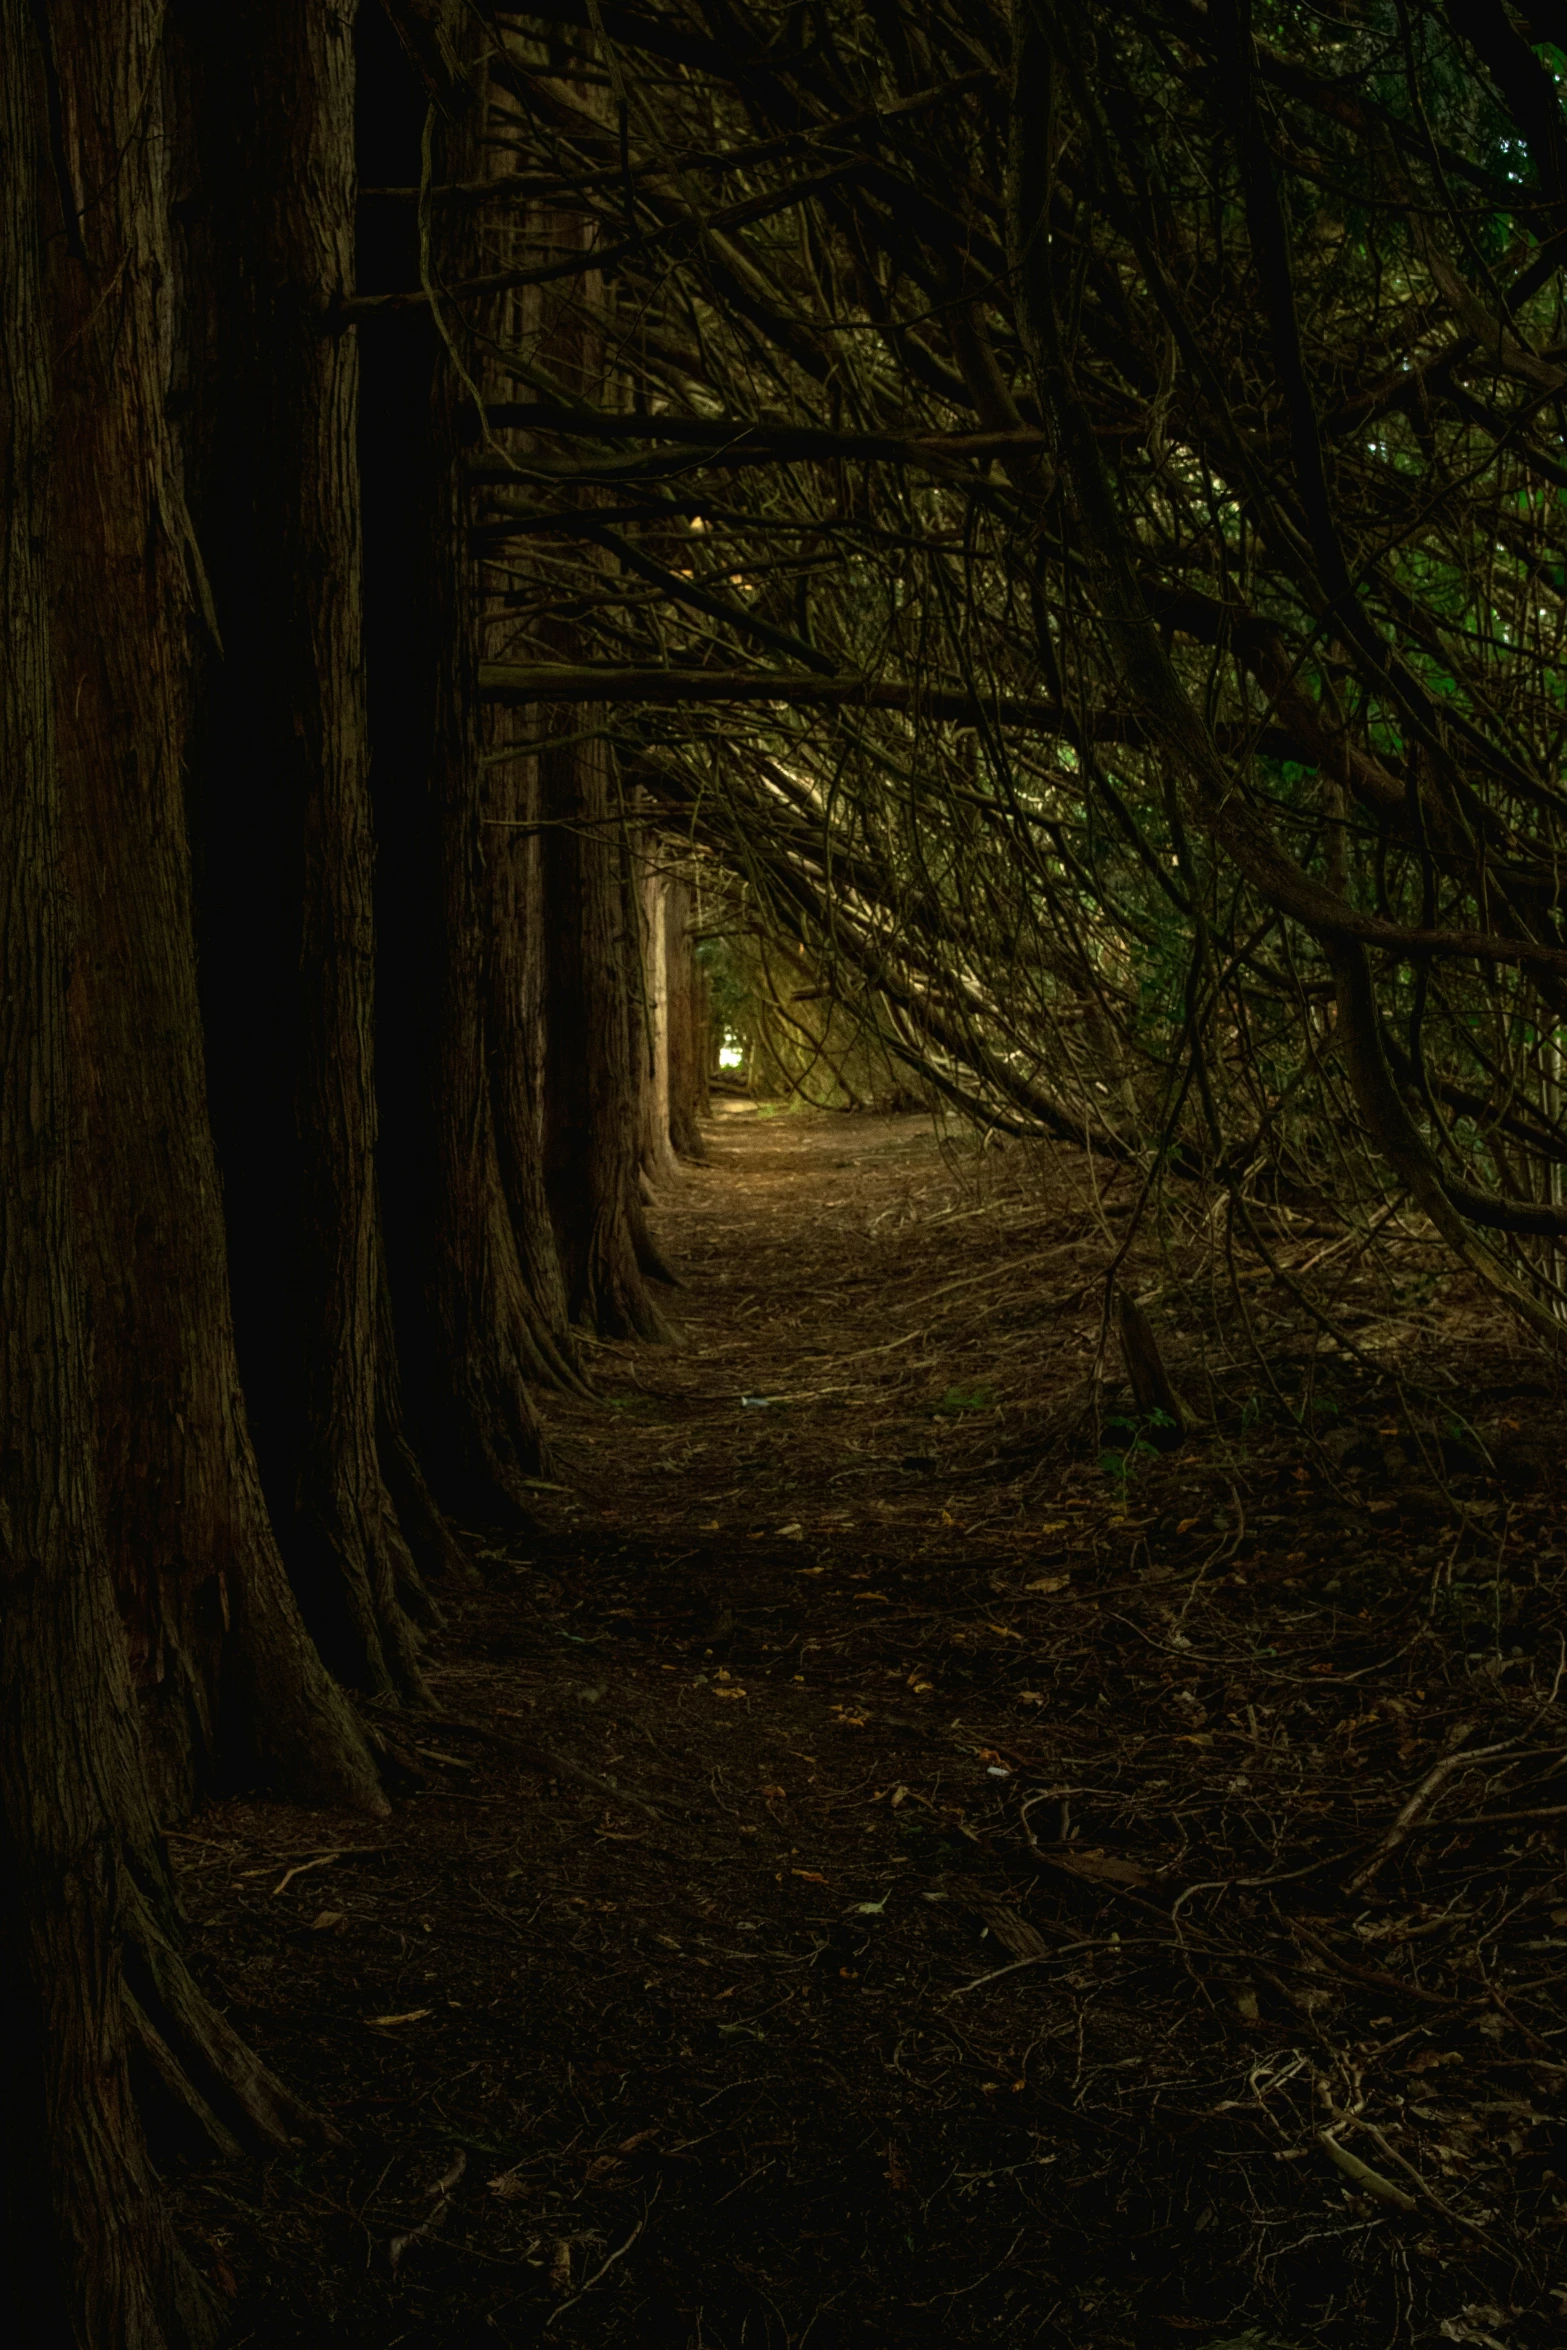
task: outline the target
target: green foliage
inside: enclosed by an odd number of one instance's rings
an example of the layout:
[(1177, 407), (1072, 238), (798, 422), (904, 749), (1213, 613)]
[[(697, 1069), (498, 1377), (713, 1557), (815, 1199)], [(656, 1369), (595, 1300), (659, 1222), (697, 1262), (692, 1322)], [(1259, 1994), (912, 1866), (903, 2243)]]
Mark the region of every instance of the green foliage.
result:
[[(615, 576), (580, 530), (581, 482), (564, 481), (561, 544), (536, 566), (537, 636), (570, 608), (595, 659), (751, 675), (746, 693), (629, 705), (618, 723), (639, 782), (727, 877), (726, 936), (704, 947), (716, 1017), (744, 1043), (751, 1092), (831, 1107), (952, 1102), (983, 1125), (1094, 1144), (1196, 1202), (1202, 1184), (1375, 1231), (1406, 1193), (1454, 1239), (1466, 1218), (1483, 1237), (1472, 1268), (1552, 1331), (1564, 1265), (1542, 1222), (1567, 1155), (1561, 1013), (1567, 823), (1567, 486), (1557, 442), (1567, 303), (1554, 161), (1507, 71), (1441, 0), (1258, 0), (1241, 46), (1231, 10), (1084, 3), (1026, 13), (1033, 31), (1014, 61), (1005, 12), (921, 11), (918, 57), (833, 5), (757, 79), (715, 41), (673, 73), (653, 46), (644, 98), (662, 153), (721, 156), (734, 250), (649, 210), (616, 267), (617, 303), (652, 326), (647, 366), (627, 339), (612, 431), (559, 436), (590, 477), (612, 475), (650, 554), (701, 601)], [(624, 202), (569, 128), (533, 131), (593, 238), (624, 245)], [(1007, 211), (1047, 197), (1008, 165), (1012, 66), (1028, 123), (1050, 112), (1050, 192), (1070, 236)], [(799, 163), (805, 142), (881, 111), (874, 172), (820, 189)], [(720, 417), (782, 437), (753, 464), (700, 457)], [(683, 416), (690, 448), (635, 447), (630, 413)], [(1023, 443), (975, 448), (1005, 412)], [(640, 73), (636, 15), (616, 35)], [(748, 689), (773, 664), (776, 700)]]
[(1111, 1416), (1102, 1422), (1103, 1434), (1120, 1440), (1100, 1451), (1098, 1466), (1125, 1499), (1137, 1471), (1160, 1458), (1164, 1446), (1149, 1440), (1148, 1430), (1167, 1434), (1175, 1426), (1166, 1414), (1157, 1411), (1145, 1417)]

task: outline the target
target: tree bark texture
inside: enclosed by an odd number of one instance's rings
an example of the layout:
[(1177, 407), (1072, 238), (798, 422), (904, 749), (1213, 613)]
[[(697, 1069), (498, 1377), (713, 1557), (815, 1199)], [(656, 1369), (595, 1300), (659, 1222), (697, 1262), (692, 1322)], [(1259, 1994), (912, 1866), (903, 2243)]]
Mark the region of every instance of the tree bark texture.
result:
[[(438, 1380), (436, 1403), (448, 1476), (471, 1513), (529, 1518), (528, 1481), (546, 1467), (543, 1438), (528, 1390), (528, 1379), (548, 1374), (503, 1172), (492, 1072), (493, 918), (487, 844), (483, 717), (477, 689), (479, 583), (468, 541), (467, 493), (457, 417), (466, 389), (457, 367), (463, 327), (455, 317), (445, 325), (452, 342), (437, 360), (432, 427), (436, 487), (432, 514), (430, 643), (436, 659), (432, 784), (436, 805), (442, 965), (431, 1058), (434, 1170), (431, 1203), (429, 1314)], [(452, 92), (452, 113), (436, 117), (429, 140), (437, 181), (475, 176), (485, 98), (483, 65), (472, 64), (468, 86)], [(468, 230), (456, 221), (430, 235), (430, 264), (437, 283), (461, 280)], [(470, 59), (478, 50), (470, 28), (465, 36)]]
[(607, 745), (597, 741), (544, 750), (541, 763), (546, 831), (546, 901), (550, 905), (546, 1178), (573, 1318), (606, 1337), (666, 1340), (671, 1334), (648, 1293), (638, 1252), (640, 1205), (637, 1195), (638, 1106), (627, 967), (636, 944), (620, 837), (619, 793)]
[(167, 138), (160, 45), (166, 21), (155, 0), (64, 0), (50, 12), (60, 86), (62, 234), (53, 241), (50, 291), (56, 361), (54, 668), (65, 846), (77, 937), (71, 1004), (81, 1141), (77, 1185), (82, 1251), (93, 1307), (102, 1491), (109, 1554), (163, 1806), (184, 1809), (219, 1770), (259, 1770), (279, 1788), (307, 1800), (384, 1808), (365, 1739), (307, 1636), (272, 1534), (245, 1414), (235, 1354), (220, 1187), (211, 1137), (196, 972), (185, 798), (193, 644), (211, 607), (165, 407), (175, 321), (167, 209)]
[[(588, 1392), (570, 1322), (562, 1268), (545, 1184), (546, 938), (549, 919), (540, 823), (542, 810), (539, 758), (533, 747), (500, 758), (497, 739), (511, 732), (492, 703), (484, 704), (484, 838), (491, 966), (487, 1013), (495, 1113), (503, 1174), (527, 1289), (533, 1305), (541, 1376), (558, 1386)], [(486, 402), (504, 401), (513, 387), (493, 353), (526, 346), (538, 327), (541, 289), (526, 289), (486, 302), (480, 322), (482, 341), (474, 351), (474, 383)], [(490, 229), (491, 256), (499, 236), (519, 261), (526, 260), (533, 239), (526, 219), (511, 230)], [(506, 605), (485, 597), (483, 567), (478, 571), (480, 629), (485, 635), (508, 622)], [(498, 149), (483, 149), (483, 170), (492, 174), (503, 159)]]
[[(648, 1292), (645, 1272), (665, 1273), (645, 1226), (639, 1187), (640, 1015), (635, 974), (641, 923), (628, 856), (627, 813), (602, 710), (542, 706), (537, 712), (538, 803), (546, 966), (543, 1173), (571, 1320), (602, 1336), (667, 1341), (671, 1333)], [(600, 407), (615, 405), (604, 328), (605, 288), (590, 272), (564, 291), (546, 284), (530, 289), (514, 312), (514, 339), (566, 394)], [(587, 231), (581, 216), (544, 203), (529, 208), (524, 234), (534, 251), (555, 254), (583, 247)], [(574, 81), (576, 51), (558, 52), (541, 40), (539, 62), (591, 106), (603, 97), (595, 83)], [(565, 663), (582, 656), (580, 637), (565, 617), (549, 623), (552, 653)]]
[(676, 874), (667, 879), (665, 916), (669, 1081), (669, 1134), (674, 1150), (683, 1158), (700, 1160), (707, 1156), (700, 1121), (710, 1113), (709, 1068), (711, 1057), (711, 1017), (705, 978), (696, 955), (692, 932), (695, 916), (694, 893), (686, 877)]
[(305, 1616), (336, 1672), (381, 1699), (424, 1696), (414, 1615), (429, 1607), (383, 1471), (378, 1408), (383, 1321), (375, 1166), (373, 857), (362, 617), (363, 553), (357, 443), (359, 356), (356, 330), (331, 331), (335, 306), (352, 291), (355, 192), (353, 10), (321, 0), (250, 1), (218, 21), (195, 11), (204, 45), (204, 177), (237, 235), (239, 266), (227, 272), (211, 496), (204, 502), (224, 656), (204, 761), (204, 981), (214, 1042), (214, 1101), (233, 1245), (241, 1359), (266, 1482)]
[(633, 839), (635, 904), (640, 915), (637, 966), (641, 984), (632, 1011), (632, 1045), (639, 1081), (639, 1162), (642, 1175), (653, 1188), (678, 1180), (679, 1172), (671, 1136), (671, 1009), (669, 987), (669, 882), (662, 866), (658, 836), (649, 829)]
[(484, 834), (491, 960), (487, 1013), (494, 1110), (502, 1172), (525, 1283), (534, 1310), (533, 1337), (539, 1360), (537, 1375), (559, 1388), (588, 1391), (572, 1335), (566, 1288), (545, 1182), (545, 1073), (547, 1068), (544, 861), (539, 826), (541, 803), (537, 755), (526, 753), (485, 765), (485, 803), (488, 816)]
[(138, 2346), (210, 2338), (200, 2295), (178, 2257), (156, 2194), (132, 2097), (120, 1988), (116, 1835), (123, 1753), (137, 1735), (96, 1504), (93, 1418), (72, 1219), (66, 996), (68, 954), (54, 753), (46, 543), (49, 398), (38, 207), (43, 73), (25, 0), (0, 0), (0, 1425), (0, 1977), (6, 2009), (0, 2221), (13, 2340)]

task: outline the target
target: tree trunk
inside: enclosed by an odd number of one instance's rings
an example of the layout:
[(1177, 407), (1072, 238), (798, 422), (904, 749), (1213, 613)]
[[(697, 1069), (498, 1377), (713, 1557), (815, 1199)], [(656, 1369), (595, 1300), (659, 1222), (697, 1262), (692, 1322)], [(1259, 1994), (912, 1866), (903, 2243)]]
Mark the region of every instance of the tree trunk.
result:
[(547, 1064), (544, 866), (539, 830), (539, 763), (535, 754), (527, 753), (486, 765), (486, 856), (491, 962), (487, 1013), (495, 1116), (502, 1172), (527, 1291), (534, 1308), (534, 1338), (542, 1375), (557, 1387), (588, 1393), (571, 1330), (566, 1288), (545, 1182)]
[(545, 1173), (573, 1318), (602, 1335), (667, 1341), (671, 1333), (647, 1292), (639, 1248), (641, 1215), (637, 1192), (637, 1106), (628, 968), (634, 945), (618, 828), (613, 819), (619, 801), (607, 744), (596, 741), (547, 748), (542, 757), (547, 903), (551, 906)]
[(205, 2331), (158, 2203), (130, 2093), (128, 2051), (119, 2002), (112, 1826), (116, 1810), (115, 1759), (104, 1734), (118, 1637), (95, 1503), (92, 1419), (71, 1222), (65, 992), (67, 959), (53, 750), (45, 546), (49, 420), (34, 139), (41, 75), (25, 0), (0, 0), (0, 1384), (5, 1444), (0, 1450), (0, 1814), (0, 1980), (5, 2001), (3, 2225), (8, 2302), (23, 2340), (155, 2344), (180, 2336), (174, 2312), (189, 2299), (188, 2337)]
[[(514, 732), (509, 719), (492, 707), (485, 711), (485, 853), (490, 925), (491, 981), (487, 1011), (496, 1120), (502, 1168), (545, 1376), (558, 1386), (589, 1393), (571, 1326), (565, 1283), (545, 1183), (546, 939), (551, 913), (545, 894), (540, 763), (532, 747), (501, 757), (497, 737)], [(527, 344), (537, 331), (545, 288), (531, 287), (492, 298), (483, 304), (472, 360), (475, 384), (485, 398), (507, 399), (513, 386), (493, 354)], [(505, 259), (524, 267), (536, 256), (527, 213), (505, 230), (493, 217), (489, 225), (489, 264)], [(506, 597), (485, 592), (488, 582), (479, 570), (477, 620), (482, 632), (509, 625)], [(484, 146), (481, 167), (490, 176), (506, 162), (502, 149)]]
[(66, 923), (55, 758), (47, 554), (48, 329), (43, 310), (38, 207), (43, 100), (32, 13), (21, 0), (0, 0), (0, 1427), (0, 1978), (7, 2022), (1, 2063), (0, 2242), (13, 2340), (104, 2350), (194, 2350), (218, 2337), (214, 2308), (175, 2244), (155, 2188), (134, 2096), (134, 2077), (157, 2048), (165, 2095), (234, 2142), (227, 2115), (259, 2137), (284, 2138), (296, 2114), (191, 1983), (165, 1930), (173, 1901), (159, 1843), (98, 1508), (96, 1446), (71, 1186)]
[(421, 1699), (420, 1638), (409, 1613), (429, 1608), (383, 1472), (377, 1415), (382, 1324), (375, 1173), (373, 861), (361, 601), (362, 547), (356, 432), (360, 361), (356, 330), (329, 331), (334, 304), (352, 291), (355, 186), (353, 12), (321, 0), (250, 0), (221, 20), (193, 11), (203, 51), (205, 181), (239, 245), (228, 261), (210, 528), (218, 616), (226, 650), (210, 733), (203, 815), (205, 988), (214, 1037), (215, 1111), (233, 1244), (240, 1350), (264, 1473), (306, 1619), (339, 1675), (380, 1698)]
[[(430, 642), (436, 662), (432, 780), (436, 806), (441, 968), (432, 1053), (434, 1170), (431, 1205), (430, 1316), (446, 1464), (470, 1510), (493, 1516), (499, 1507), (528, 1522), (528, 1481), (547, 1467), (543, 1438), (528, 1391), (529, 1378), (554, 1377), (556, 1365), (542, 1347), (502, 1169), (492, 1065), (496, 972), (481, 708), (477, 690), (479, 583), (468, 535), (468, 497), (459, 411), (466, 390), (449, 349), (437, 361), (432, 427), (436, 490), (432, 511)], [(451, 93), (452, 114), (439, 118), (433, 145), (437, 182), (475, 177), (487, 85), (483, 65), (471, 63), (469, 83)], [(470, 227), (437, 221), (430, 246), (438, 281), (455, 283), (469, 268)], [(445, 331), (463, 338), (463, 321), (454, 315)], [(470, 60), (478, 48), (470, 27), (463, 37)]]
[(94, 1319), (102, 1490), (110, 1562), (146, 1714), (161, 1803), (184, 1809), (219, 1770), (258, 1767), (281, 1789), (306, 1800), (385, 1809), (364, 1737), (306, 1635), (272, 1534), (247, 1425), (235, 1357), (220, 1188), (210, 1132), (196, 976), (184, 788), (190, 717), (191, 638), (207, 593), (165, 410), (172, 312), (166, 204), (167, 145), (157, 0), (62, 0), (52, 11), (63, 125), (59, 197), (70, 215), (52, 249), (51, 293), (58, 364), (54, 550), (56, 706), (67, 864), (78, 928), (71, 1006), (80, 1095), (79, 1218)]
[(639, 1077), (639, 1166), (648, 1184), (655, 1189), (679, 1179), (679, 1169), (671, 1138), (671, 1006), (669, 988), (669, 880), (663, 871), (658, 836), (648, 828), (642, 836), (634, 872), (638, 885), (640, 1000), (632, 1008), (632, 1040)]
[[(626, 816), (603, 710), (589, 707), (538, 710), (538, 817), (542, 825), (542, 904), (546, 917), (543, 1177), (572, 1321), (606, 1337), (668, 1340), (671, 1333), (649, 1294), (645, 1274), (668, 1277), (647, 1230), (639, 1190), (640, 1060), (645, 1040), (635, 977), (640, 919), (627, 853)], [(512, 337), (566, 394), (599, 406), (615, 403), (606, 350), (603, 282), (588, 272), (565, 289), (540, 284), (515, 307)], [(581, 216), (546, 203), (529, 207), (524, 234), (528, 259), (583, 247), (589, 231)], [(537, 64), (562, 79), (591, 107), (603, 97), (595, 81), (579, 79), (581, 46), (566, 47), (541, 30)], [(570, 617), (541, 608), (531, 622), (561, 661), (583, 658), (582, 636)]]
[(668, 1084), (670, 1141), (679, 1156), (700, 1161), (707, 1155), (699, 1121), (709, 1113), (710, 1014), (704, 975), (696, 956), (693, 938), (694, 896), (689, 880), (676, 874), (666, 884), (666, 982), (669, 1075)]

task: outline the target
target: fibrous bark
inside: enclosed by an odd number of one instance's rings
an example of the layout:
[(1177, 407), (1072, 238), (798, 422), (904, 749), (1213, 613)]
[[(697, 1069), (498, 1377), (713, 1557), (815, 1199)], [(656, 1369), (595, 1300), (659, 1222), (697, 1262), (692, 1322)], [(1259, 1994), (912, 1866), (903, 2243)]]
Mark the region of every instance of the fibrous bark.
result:
[(490, 948), (489, 986), (486, 1007), (495, 1120), (501, 1168), (527, 1294), (533, 1308), (532, 1331), (540, 1376), (555, 1386), (587, 1390), (571, 1331), (565, 1283), (545, 1184), (546, 934), (548, 915), (544, 894), (544, 863), (539, 828), (539, 762), (527, 753), (486, 765), (485, 807), (489, 812), (484, 845)]
[(693, 935), (694, 895), (689, 880), (676, 873), (666, 883), (666, 990), (668, 1009), (668, 1108), (670, 1141), (680, 1157), (698, 1159), (707, 1156), (699, 1122), (709, 1113), (709, 1066), (711, 1058), (711, 1017), (705, 977), (695, 951)]
[[(483, 720), (476, 679), (478, 580), (468, 543), (459, 410), (466, 391), (462, 356), (449, 346), (437, 362), (432, 417), (433, 464), (430, 641), (436, 663), (431, 784), (436, 841), (440, 967), (430, 1057), (433, 1166), (428, 1244), (428, 1308), (435, 1358), (434, 1397), (448, 1473), (472, 1510), (528, 1516), (528, 1482), (546, 1466), (543, 1438), (526, 1383), (554, 1369), (542, 1348), (503, 1173), (492, 1067), (491, 1017), (496, 979), (483, 756)], [(441, 177), (474, 168), (485, 75), (470, 32), (468, 76), (453, 87), (428, 139)], [(460, 259), (461, 233), (431, 241), (427, 264), (440, 278), (454, 274)]]
[(0, 1423), (7, 1433), (0, 1449), (0, 1986), (5, 2002), (0, 2228), (10, 2339), (99, 2350), (195, 2350), (218, 2336), (214, 2308), (175, 2244), (150, 2169), (135, 2093), (155, 2047), (164, 2099), (208, 2139), (286, 2138), (299, 2117), (191, 1981), (168, 1930), (173, 1909), (99, 1515), (95, 1431), (72, 1196), (68, 940), (56, 771), (47, 547), (48, 353), (37, 206), (42, 74), (24, 0), (0, 0)]
[(105, 1535), (164, 1805), (183, 1809), (219, 1771), (259, 1768), (278, 1787), (306, 1799), (384, 1808), (365, 1739), (307, 1637), (274, 1540), (250, 1438), (235, 1355), (220, 1186), (211, 1137), (197, 989), (185, 801), (192, 649), (211, 607), (165, 406), (174, 318), (167, 222), (167, 141), (160, 49), (165, 20), (153, 0), (69, 1), (51, 12), (63, 125), (59, 201), (66, 216), (49, 273), (57, 384), (54, 666), (65, 843), (77, 938), (71, 1005), (81, 1131), (77, 1183), (83, 1261), (92, 1300)]
[(333, 323), (352, 282), (355, 173), (353, 13), (320, 0), (247, 7), (205, 27), (204, 143), (207, 177), (238, 234), (239, 266), (226, 273), (210, 542), (225, 657), (205, 764), (205, 933), (220, 1133), (235, 1252), (241, 1352), (266, 1477), (306, 1617), (338, 1673), (380, 1698), (423, 1696), (415, 1615), (430, 1609), (383, 1470), (379, 1354), (390, 1336), (381, 1293), (375, 1153), (373, 861), (363, 649), (357, 333)]
[(551, 906), (546, 1176), (573, 1317), (605, 1336), (667, 1340), (668, 1328), (648, 1294), (638, 1248), (641, 1213), (637, 1193), (637, 1098), (633, 1058), (629, 966), (635, 943), (616, 818), (618, 793), (606, 744), (580, 742), (546, 750), (542, 758), (546, 837), (546, 896)]
[(639, 1078), (639, 1165), (644, 1178), (654, 1189), (679, 1178), (671, 1132), (671, 1018), (668, 909), (669, 884), (662, 867), (656, 836), (646, 832), (634, 878), (639, 885), (635, 905), (639, 915), (639, 1000), (633, 1004), (632, 1045)]

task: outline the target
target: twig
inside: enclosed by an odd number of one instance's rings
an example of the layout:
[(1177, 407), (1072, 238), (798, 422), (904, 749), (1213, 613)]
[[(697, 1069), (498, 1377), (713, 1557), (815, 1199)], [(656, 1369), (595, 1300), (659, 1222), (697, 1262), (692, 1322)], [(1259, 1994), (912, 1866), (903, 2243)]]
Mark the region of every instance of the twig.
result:
[(377, 1848), (340, 1848), (308, 1859), (289, 1868), (273, 1889), (274, 1897), (282, 1893), (297, 1876), (344, 1858)]
[(1502, 1751), (1497, 1745), (1465, 1754), (1456, 1749), (1472, 1733), (1473, 1723), (1463, 1723), (1454, 1730), (1449, 1752), (1434, 1765), (1410, 1796), (1368, 1860), (1344, 1882), (1342, 1889), (1346, 1896), (1358, 1893), (1373, 1880), (1382, 1865), (1406, 1838), (1426, 1803), (1454, 1772)]
[(537, 1769), (576, 1780), (604, 1794), (623, 1807), (639, 1808), (662, 1826), (666, 1817), (647, 1800), (617, 1787), (613, 1781), (540, 1744), (465, 1718), (421, 1712), (420, 1724), (463, 1732), (489, 1741), (519, 1756)]
[(459, 2150), (447, 2172), (427, 2192), (428, 2196), (435, 2199), (434, 2206), (426, 2219), (403, 2235), (393, 2239), (389, 2247), (389, 2267), (395, 2271), (408, 2247), (437, 2228), (449, 2208), (453, 2191), (465, 2173), (468, 2159), (466, 2151)]
[(584, 2282), (580, 2290), (558, 2306), (544, 2328), (545, 2332), (550, 2331), (567, 2310), (585, 2297), (613, 2264), (627, 2253), (644, 2230), (653, 2205), (657, 2200), (663, 2183), (661, 2179), (656, 2185), (641, 2218), (626, 2239), (608, 2254), (598, 2268)]
[(1327, 2128), (1320, 2128), (1316, 2134), (1320, 2143), (1336, 2166), (1358, 2186), (1378, 2200), (1411, 2212), (1419, 2207), (1415, 2198), (1344, 2148)]

